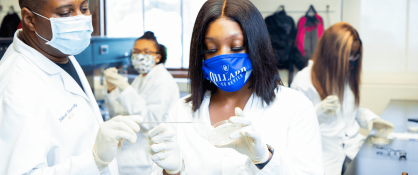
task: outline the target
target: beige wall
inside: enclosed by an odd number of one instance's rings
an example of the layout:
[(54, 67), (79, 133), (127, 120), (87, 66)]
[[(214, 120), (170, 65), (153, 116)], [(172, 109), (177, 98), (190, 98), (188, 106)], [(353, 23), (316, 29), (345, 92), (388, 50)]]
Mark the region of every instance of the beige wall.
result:
[(364, 64), (361, 91), (361, 105), (370, 109), (380, 115), (383, 111), (391, 99), (395, 99), (418, 100), (418, 35), (414, 33), (418, 30), (418, 0), (343, 0), (343, 20), (353, 25), (359, 32), (364, 44)]
[[(304, 16), (310, 5), (313, 5), (318, 14), (323, 18), (324, 26), (326, 28), (331, 25), (341, 20), (341, 0), (250, 0), (258, 9), (264, 17), (266, 17), (272, 14), (277, 11), (280, 5), (284, 5), (286, 13), (293, 18), (296, 24), (302, 16)], [(327, 9), (327, 6), (329, 6), (329, 13), (326, 13)]]

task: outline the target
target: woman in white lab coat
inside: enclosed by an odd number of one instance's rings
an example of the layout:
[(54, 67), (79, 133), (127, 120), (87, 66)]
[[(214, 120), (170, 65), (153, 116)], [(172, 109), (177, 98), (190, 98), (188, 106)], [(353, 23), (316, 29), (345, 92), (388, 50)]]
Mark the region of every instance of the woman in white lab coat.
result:
[(366, 129), (371, 129), (371, 125), (389, 127), (389, 128), (394, 126), (381, 119), (375, 114), (369, 110), (359, 106), (360, 98), (360, 83), (362, 63), (362, 43), (358, 33), (352, 26), (345, 22), (341, 22), (334, 25), (325, 31), (319, 42), (316, 50), (308, 66), (298, 73), (292, 83), (291, 87), (305, 94), (314, 104), (321, 130), (322, 138), (323, 158), (325, 169), (325, 175), (331, 175), (342, 174), (343, 164), (347, 156), (347, 161), (351, 161), (355, 156), (366, 138), (358, 132), (361, 126)]
[[(165, 47), (159, 44), (152, 32), (147, 32), (135, 42), (131, 58), (134, 68), (141, 74), (135, 78), (131, 85), (125, 80), (123, 76), (119, 75), (116, 68), (110, 68), (105, 71), (105, 76), (107, 81), (109, 93), (105, 96), (106, 104), (112, 117), (118, 115), (140, 115), (144, 117), (144, 121), (149, 122), (160, 122), (166, 120), (168, 111), (177, 103), (179, 96), (179, 91), (178, 86), (171, 75), (164, 66), (166, 56)], [(147, 153), (147, 132), (157, 124), (145, 124), (141, 124), (141, 131), (137, 133), (138, 139), (135, 145), (125, 142), (122, 151), (117, 157), (120, 174), (150, 174), (152, 163)]]
[[(206, 174), (215, 175), (224, 174), (228, 175), (241, 174), (323, 174), (323, 170), (319, 127), (312, 103), (302, 93), (283, 87), (279, 77), (267, 29), (262, 16), (253, 4), (247, 0), (226, 1), (222, 0), (209, 0), (203, 6), (197, 16), (192, 36), (190, 55), (189, 76), (191, 83), (191, 95), (181, 100), (170, 113), (168, 122), (192, 122), (194, 123), (161, 124), (149, 132), (151, 158), (156, 164), (153, 170), (153, 174)], [(237, 138), (233, 143), (216, 147), (208, 141), (208, 135), (214, 129), (213, 125), (224, 120), (228, 120), (243, 127), (226, 137)]]

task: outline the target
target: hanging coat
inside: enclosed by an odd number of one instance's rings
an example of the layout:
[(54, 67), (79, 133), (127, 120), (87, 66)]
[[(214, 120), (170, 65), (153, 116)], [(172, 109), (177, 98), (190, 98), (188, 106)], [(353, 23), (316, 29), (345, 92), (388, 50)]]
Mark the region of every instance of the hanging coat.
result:
[[(355, 106), (355, 98), (348, 84), (345, 87), (342, 107), (332, 114), (327, 114), (322, 111), (321, 104), (321, 99), (315, 87), (313, 86), (311, 78), (311, 73), (313, 61), (309, 61), (309, 65), (301, 71), (297, 73), (291, 87), (303, 93), (311, 100), (315, 107), (320, 127), (322, 138), (323, 159), (325, 168), (325, 175), (334, 175), (341, 174), (344, 160), (346, 156), (352, 160), (353, 160), (363, 143), (365, 139), (364, 135), (359, 134), (360, 127), (368, 129), (368, 123), (379, 116), (367, 109)], [(362, 115), (363, 111), (366, 115)]]
[[(301, 174), (320, 175), (324, 174), (322, 161), (320, 133), (318, 124), (312, 103), (301, 93), (291, 89), (282, 86), (275, 92), (276, 98), (267, 106), (260, 97), (253, 93), (247, 102), (243, 110), (246, 117), (250, 119), (253, 125), (265, 144), (269, 144), (275, 151), (269, 163), (261, 170), (256, 167), (249, 158), (233, 149), (227, 148), (218, 148), (208, 142), (208, 135), (214, 129), (211, 124), (211, 120), (209, 114), (209, 106), (211, 95), (209, 91), (205, 93), (204, 98), (199, 109), (193, 113), (191, 103), (186, 103), (184, 98), (179, 101), (174, 109), (170, 113), (168, 121), (172, 122), (189, 121), (197, 122), (193, 124), (173, 124), (172, 126), (176, 132), (176, 136), (184, 162), (185, 168), (181, 174), (193, 175), (197, 174), (214, 175), (235, 175), (250, 174), (271, 175), (275, 174), (282, 175), (297, 175)], [(163, 170), (154, 164), (153, 173), (161, 175)]]
[(294, 65), (300, 70), (306, 66), (307, 61), (294, 46), (295, 42), (296, 34), (296, 30), (294, 21), (292, 17), (286, 15), (286, 12), (283, 10), (265, 18), (265, 22), (270, 36), (274, 54), (277, 61), (276, 65), (280, 69), (288, 69)]
[[(74, 66), (85, 92), (68, 73), (43, 55), (23, 42), (17, 37), (23, 30), (18, 30), (11, 45), (0, 62), (0, 122), (0, 174), (9, 175), (34, 174), (57, 174), (61, 175), (100, 174), (94, 159), (92, 151), (99, 127), (103, 122), (98, 106), (87, 80), (79, 64), (73, 56), (69, 57)], [(116, 159), (106, 167), (101, 174), (107, 174), (118, 175)]]
[(295, 42), (296, 46), (300, 52), (305, 58), (310, 59), (312, 55), (316, 48), (318, 42), (324, 32), (323, 21), (321, 17), (317, 14), (314, 15), (316, 16), (311, 17), (307, 15), (304, 16), (299, 20), (298, 25), (297, 31), (296, 40)]
[[(127, 87), (124, 91), (120, 92), (119, 88), (117, 88), (105, 96), (105, 102), (108, 108), (111, 117), (118, 115), (140, 115), (144, 117), (144, 121), (165, 121), (169, 110), (176, 104), (179, 99), (179, 89), (177, 84), (170, 73), (166, 69), (163, 64), (158, 64), (145, 76), (140, 75), (132, 82), (131, 86)], [(141, 174), (148, 175), (151, 173), (152, 163), (148, 153), (148, 131), (158, 125), (158, 123), (154, 124), (140, 124), (141, 128), (140, 132), (137, 133), (137, 143), (132, 144), (124, 140), (122, 151), (117, 157), (119, 168), (119, 172), (122, 174)]]
[(7, 14), (4, 18), (1, 24), (0, 33), (0, 37), (13, 37), (15, 32), (16, 32), (18, 28), (21, 21), (17, 13), (10, 13), (12, 14)]

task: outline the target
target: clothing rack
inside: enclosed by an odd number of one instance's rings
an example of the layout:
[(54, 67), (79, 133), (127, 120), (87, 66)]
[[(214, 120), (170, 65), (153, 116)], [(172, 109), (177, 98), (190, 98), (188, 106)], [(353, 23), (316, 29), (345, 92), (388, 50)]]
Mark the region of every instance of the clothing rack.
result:
[[(314, 5), (310, 5), (308, 12), (310, 9), (311, 11), (311, 9), (315, 11), (317, 13), (333, 13), (336, 11), (329, 11), (329, 5), (326, 6), (326, 9), (328, 10), (322, 11), (316, 11), (313, 6)], [(278, 9), (275, 11), (260, 11), (260, 13), (275, 13), (285, 9), (285, 6), (284, 5), (280, 5)], [(285, 10), (286, 13), (306, 13), (307, 11), (288, 11)]]
[[(286, 13), (306, 13), (306, 11), (286, 11)], [(335, 11), (317, 11), (317, 13), (335, 13)], [(278, 11), (260, 11), (260, 13), (275, 13)]]

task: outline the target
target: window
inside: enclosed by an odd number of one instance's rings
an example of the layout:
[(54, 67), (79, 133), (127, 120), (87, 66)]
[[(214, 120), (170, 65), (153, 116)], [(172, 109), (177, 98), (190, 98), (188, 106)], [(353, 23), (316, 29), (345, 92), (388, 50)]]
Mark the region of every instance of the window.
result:
[(146, 31), (153, 31), (159, 43), (165, 45), (167, 49), (167, 60), (165, 66), (172, 69), (187, 69), (189, 64), (189, 56), (191, 37), (196, 17), (201, 7), (207, 0), (127, 0), (123, 1), (115, 0), (106, 0), (106, 35), (109, 37), (140, 37)]
[(200, 9), (206, 1), (207, 0), (183, 0), (183, 28), (184, 26), (183, 33), (183, 46), (184, 44), (183, 53), (183, 61), (182, 68), (188, 68), (189, 66), (189, 58), (190, 48), (191, 38), (195, 21), (197, 16)]
[(106, 35), (109, 37), (140, 37), (144, 33), (143, 29), (143, 2), (136, 0), (106, 0), (105, 3), (106, 10), (105, 11), (106, 15), (105, 17), (106, 23), (105, 21)]
[(157, 38), (158, 42), (166, 46), (167, 50), (167, 60), (165, 66), (168, 68), (181, 68), (181, 62), (183, 53), (182, 50), (183, 47), (182, 42), (182, 25), (181, 4), (181, 0), (145, 0), (144, 27), (146, 31), (152, 31)]

